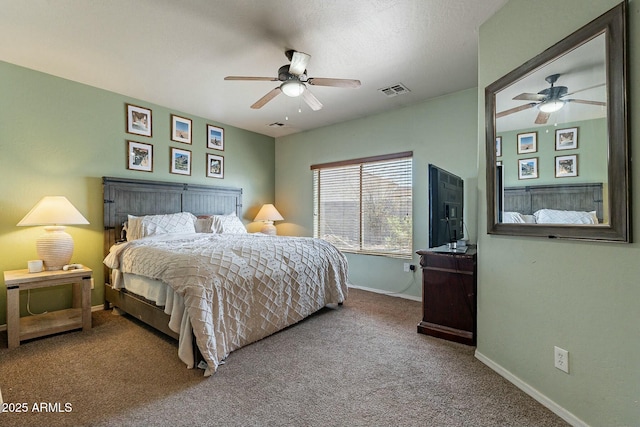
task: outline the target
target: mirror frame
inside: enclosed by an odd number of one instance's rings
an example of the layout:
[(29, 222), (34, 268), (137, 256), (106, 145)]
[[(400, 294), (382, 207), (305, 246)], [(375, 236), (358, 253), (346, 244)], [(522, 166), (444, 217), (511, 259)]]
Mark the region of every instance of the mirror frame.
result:
[[(528, 236), (630, 243), (631, 239), (629, 220), (630, 216), (629, 169), (627, 113), (628, 68), (627, 61), (627, 10), (625, 1), (589, 23), (564, 39), (488, 86), (485, 90), (486, 169), (487, 213), (487, 234)], [(602, 33), (606, 33), (607, 109), (608, 151), (609, 225), (550, 225), (497, 223), (496, 164), (495, 139), (496, 134), (495, 97), (498, 92), (560, 56)]]

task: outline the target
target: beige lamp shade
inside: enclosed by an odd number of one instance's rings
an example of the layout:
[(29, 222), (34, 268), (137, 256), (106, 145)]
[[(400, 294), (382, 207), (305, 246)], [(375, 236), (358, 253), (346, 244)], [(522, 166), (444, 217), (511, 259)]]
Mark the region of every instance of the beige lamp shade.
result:
[(72, 237), (64, 231), (64, 225), (72, 225), (89, 224), (86, 218), (63, 196), (46, 196), (37, 203), (17, 225), (22, 226), (32, 226), (45, 225), (45, 234), (39, 237), (36, 242), (37, 255), (43, 260), (46, 270), (59, 270), (71, 261), (74, 245)]
[(276, 227), (273, 224), (274, 221), (280, 221), (284, 220), (273, 204), (264, 204), (261, 208), (253, 221), (260, 221), (264, 223), (264, 224), (261, 230), (262, 234), (276, 235), (277, 233)]

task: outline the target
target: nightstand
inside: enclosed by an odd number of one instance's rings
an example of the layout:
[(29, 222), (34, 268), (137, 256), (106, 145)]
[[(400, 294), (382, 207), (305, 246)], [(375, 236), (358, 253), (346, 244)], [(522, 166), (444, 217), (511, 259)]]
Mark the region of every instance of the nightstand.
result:
[[(14, 348), (20, 345), (20, 341), (80, 328), (84, 331), (91, 329), (91, 292), (92, 270), (86, 267), (81, 269), (48, 271), (37, 273), (29, 273), (27, 269), (8, 271), (4, 271), (4, 278), (7, 291), (7, 323), (8, 345), (9, 349)], [(73, 286), (72, 308), (60, 310), (39, 315), (20, 317), (19, 294), (22, 290), (60, 286), (69, 284)]]

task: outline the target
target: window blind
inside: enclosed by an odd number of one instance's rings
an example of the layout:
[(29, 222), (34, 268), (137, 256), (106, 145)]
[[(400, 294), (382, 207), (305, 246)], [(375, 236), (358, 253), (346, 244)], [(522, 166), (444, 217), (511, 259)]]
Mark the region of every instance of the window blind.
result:
[(412, 235), (412, 151), (388, 155), (311, 166), (313, 175), (314, 209), (314, 237), (325, 239), (344, 252), (387, 256), (411, 259), (413, 254)]

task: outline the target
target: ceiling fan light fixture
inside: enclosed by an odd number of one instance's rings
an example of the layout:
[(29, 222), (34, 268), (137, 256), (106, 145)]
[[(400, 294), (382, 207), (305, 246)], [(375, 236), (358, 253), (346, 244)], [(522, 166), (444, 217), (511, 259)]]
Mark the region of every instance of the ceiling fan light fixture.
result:
[(564, 107), (565, 101), (559, 100), (556, 100), (552, 101), (547, 101), (543, 102), (538, 105), (538, 109), (542, 112), (547, 113), (552, 113), (557, 111)]
[(283, 82), (279, 89), (286, 95), (290, 97), (298, 97), (304, 92), (305, 88), (304, 84), (298, 80), (294, 79)]

